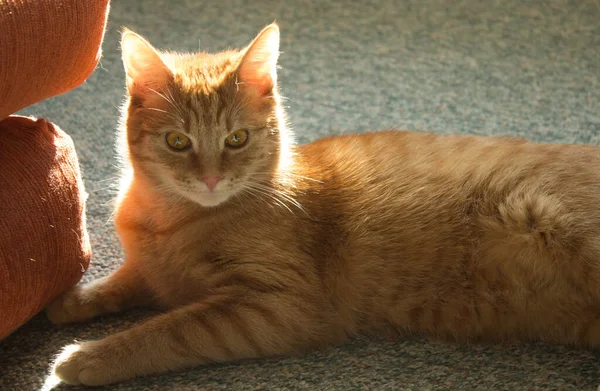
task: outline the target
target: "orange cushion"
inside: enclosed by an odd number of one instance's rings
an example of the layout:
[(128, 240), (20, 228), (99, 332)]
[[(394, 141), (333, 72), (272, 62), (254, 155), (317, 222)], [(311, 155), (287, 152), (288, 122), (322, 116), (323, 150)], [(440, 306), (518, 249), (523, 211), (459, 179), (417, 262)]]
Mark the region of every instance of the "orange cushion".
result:
[(61, 293), (78, 282), (89, 264), (91, 250), (85, 223), (85, 193), (75, 150), (71, 138), (56, 126), (42, 119), (36, 121), (25, 117), (10, 117), (0, 122), (0, 340), (36, 314)]
[(1, 0), (0, 5), (0, 120), (15, 112), (41, 100), (66, 92), (79, 85), (93, 72), (101, 55), (100, 46), (103, 38), (109, 6), (109, 0)]

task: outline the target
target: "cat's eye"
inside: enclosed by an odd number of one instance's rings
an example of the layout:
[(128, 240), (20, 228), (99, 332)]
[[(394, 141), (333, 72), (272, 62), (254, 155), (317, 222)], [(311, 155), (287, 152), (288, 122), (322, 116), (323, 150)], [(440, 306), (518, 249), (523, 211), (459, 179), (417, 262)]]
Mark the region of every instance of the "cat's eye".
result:
[(227, 136), (225, 143), (227, 147), (234, 148), (239, 148), (243, 146), (247, 143), (249, 135), (247, 129), (239, 129)]
[(165, 137), (166, 142), (170, 148), (176, 151), (183, 151), (188, 149), (191, 145), (191, 141), (188, 137), (183, 134), (179, 132), (168, 132)]

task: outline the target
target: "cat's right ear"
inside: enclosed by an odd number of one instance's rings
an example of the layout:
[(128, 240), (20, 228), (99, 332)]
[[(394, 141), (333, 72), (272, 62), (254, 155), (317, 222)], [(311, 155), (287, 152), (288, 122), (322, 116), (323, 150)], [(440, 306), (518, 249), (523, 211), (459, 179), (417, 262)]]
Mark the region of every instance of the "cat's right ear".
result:
[(145, 39), (139, 35), (125, 28), (122, 34), (121, 44), (122, 54), (122, 58), (125, 69), (129, 94), (133, 97), (141, 98), (144, 101), (160, 95), (160, 91), (164, 89), (172, 76), (172, 72), (162, 60), (157, 50)]

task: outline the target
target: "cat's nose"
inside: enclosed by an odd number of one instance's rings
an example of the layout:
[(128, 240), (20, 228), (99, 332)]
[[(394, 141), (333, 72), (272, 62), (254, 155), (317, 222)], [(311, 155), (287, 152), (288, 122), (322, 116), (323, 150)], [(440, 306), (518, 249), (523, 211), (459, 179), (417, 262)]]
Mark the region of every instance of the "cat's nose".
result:
[(202, 181), (206, 184), (211, 192), (213, 191), (219, 181), (223, 179), (223, 177), (221, 176), (205, 176), (207, 177), (202, 177), (201, 180)]

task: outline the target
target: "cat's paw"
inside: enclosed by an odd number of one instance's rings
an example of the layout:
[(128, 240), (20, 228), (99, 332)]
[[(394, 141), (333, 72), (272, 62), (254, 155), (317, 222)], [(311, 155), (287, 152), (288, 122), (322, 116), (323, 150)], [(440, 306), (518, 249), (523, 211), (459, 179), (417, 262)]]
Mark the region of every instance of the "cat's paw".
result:
[(98, 342), (90, 342), (86, 343), (69, 345), (64, 348), (56, 360), (51, 372), (63, 382), (68, 384), (75, 385), (80, 384), (94, 386), (108, 384), (116, 381), (111, 377), (114, 371), (110, 369), (110, 364), (102, 358), (103, 356), (101, 348), (97, 347)]
[(94, 316), (93, 308), (85, 297), (86, 293), (83, 288), (79, 286), (75, 286), (60, 296), (49, 305), (46, 309), (46, 314), (49, 320), (55, 324), (62, 324), (78, 322), (82, 322), (88, 320)]

